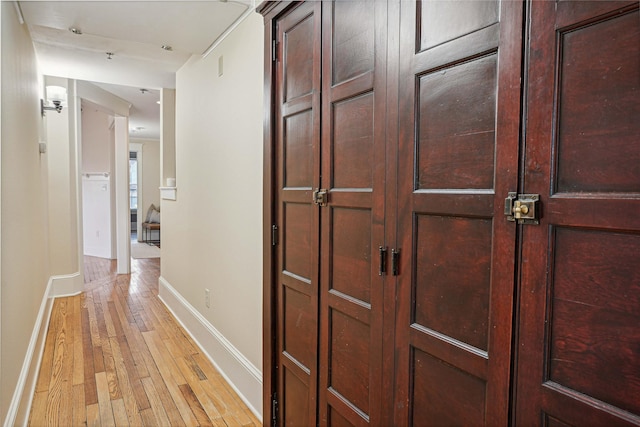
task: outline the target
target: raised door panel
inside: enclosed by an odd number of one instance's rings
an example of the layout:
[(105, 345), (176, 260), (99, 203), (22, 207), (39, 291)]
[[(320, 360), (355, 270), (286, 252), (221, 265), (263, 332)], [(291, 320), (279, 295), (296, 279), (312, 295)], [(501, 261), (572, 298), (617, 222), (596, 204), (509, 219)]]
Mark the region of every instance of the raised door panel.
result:
[(519, 122), (522, 4), (511, 1), (435, 2), (401, 2), (400, 101), (400, 130), (398, 172), (398, 236), (401, 254), (397, 296), (395, 424), (400, 425), (507, 425), (508, 415), (515, 251), (515, 227), (503, 217), (503, 199), (517, 184)]
[(318, 322), (318, 303), (319, 217), (317, 208), (312, 202), (312, 191), (318, 184), (320, 148), (320, 36), (319, 29), (320, 11), (318, 5), (311, 3), (300, 5), (278, 20), (276, 27), (278, 46), (276, 69), (276, 133), (275, 137), (276, 175), (276, 194), (275, 215), (280, 227), (279, 244), (276, 251), (277, 269), (277, 369), (279, 404), (279, 423), (287, 426), (314, 425), (316, 421)]
[(386, 45), (386, 3), (360, 0), (350, 1), (323, 2), (323, 102), (321, 187), (328, 189), (329, 204), (321, 209), (321, 257), (319, 422), (328, 425), (381, 425), (382, 282), (384, 277), (378, 275), (378, 246), (384, 244), (384, 226), (385, 74), (378, 71), (384, 68)]
[(640, 425), (640, 244), (640, 152), (640, 15), (637, 2), (561, 2), (556, 5), (533, 1), (530, 27), (532, 59), (529, 70), (525, 182), (525, 192), (541, 194), (543, 208), (540, 226), (526, 226), (523, 231), (520, 331), (515, 414), (521, 424), (563, 425)]

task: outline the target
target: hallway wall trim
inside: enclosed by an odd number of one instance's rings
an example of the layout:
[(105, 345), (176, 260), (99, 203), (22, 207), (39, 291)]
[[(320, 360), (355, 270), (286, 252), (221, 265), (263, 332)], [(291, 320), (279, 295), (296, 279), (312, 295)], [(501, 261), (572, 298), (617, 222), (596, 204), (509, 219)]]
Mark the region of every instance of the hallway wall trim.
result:
[(211, 361), (225, 379), (262, 423), (262, 390), (263, 386), (262, 373), (237, 349), (223, 335), (171, 286), (169, 282), (161, 276), (159, 280), (159, 298)]
[(67, 297), (77, 295), (81, 293), (83, 288), (83, 278), (79, 272), (71, 273), (73, 274), (52, 276), (49, 281), (53, 283), (48, 291), (48, 295), (52, 298)]
[(39, 372), (44, 350), (46, 335), (48, 328), (54, 301), (55, 298), (51, 295), (53, 291), (55, 281), (66, 276), (51, 276), (46, 287), (34, 326), (22, 367), (14, 393), (4, 424), (5, 427), (20, 426), (26, 426), (27, 424), (37, 380), (37, 376)]

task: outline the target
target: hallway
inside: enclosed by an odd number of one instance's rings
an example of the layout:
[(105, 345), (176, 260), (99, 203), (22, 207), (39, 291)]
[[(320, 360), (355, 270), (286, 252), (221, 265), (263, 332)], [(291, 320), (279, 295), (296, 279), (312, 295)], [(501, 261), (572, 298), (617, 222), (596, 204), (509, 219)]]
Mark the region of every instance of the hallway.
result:
[(85, 256), (85, 279), (84, 292), (77, 296), (57, 299), (54, 304), (29, 421), (30, 426), (128, 425), (166, 426), (170, 425), (259, 426), (260, 422), (239, 398), (216, 369), (157, 298), (160, 259), (132, 259), (132, 275), (115, 276), (115, 261)]

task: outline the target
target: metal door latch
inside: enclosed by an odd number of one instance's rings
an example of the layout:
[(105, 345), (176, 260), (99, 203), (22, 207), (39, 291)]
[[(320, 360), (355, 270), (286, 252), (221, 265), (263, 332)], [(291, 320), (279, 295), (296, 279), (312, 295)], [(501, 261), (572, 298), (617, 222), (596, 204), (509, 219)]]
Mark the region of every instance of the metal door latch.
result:
[(515, 192), (509, 192), (508, 196), (505, 200), (505, 207), (504, 211), (508, 221), (516, 222), (519, 224), (539, 224), (540, 205), (539, 207), (540, 199), (539, 194), (519, 194)]
[(328, 201), (328, 193), (326, 189), (316, 189), (313, 193), (313, 203), (323, 207), (327, 205)]

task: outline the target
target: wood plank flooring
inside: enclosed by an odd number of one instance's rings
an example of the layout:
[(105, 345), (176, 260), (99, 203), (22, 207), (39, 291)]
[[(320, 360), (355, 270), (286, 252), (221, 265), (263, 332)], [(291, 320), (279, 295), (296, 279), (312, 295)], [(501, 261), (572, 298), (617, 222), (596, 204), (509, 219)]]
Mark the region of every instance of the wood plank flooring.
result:
[(159, 259), (132, 259), (132, 274), (116, 276), (116, 262), (85, 256), (85, 289), (81, 295), (57, 299), (54, 304), (29, 421), (30, 426), (257, 426), (261, 423), (239, 398), (214, 367), (158, 299)]

